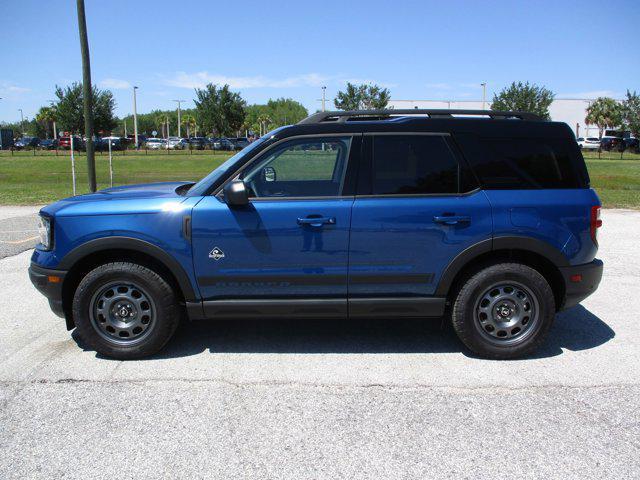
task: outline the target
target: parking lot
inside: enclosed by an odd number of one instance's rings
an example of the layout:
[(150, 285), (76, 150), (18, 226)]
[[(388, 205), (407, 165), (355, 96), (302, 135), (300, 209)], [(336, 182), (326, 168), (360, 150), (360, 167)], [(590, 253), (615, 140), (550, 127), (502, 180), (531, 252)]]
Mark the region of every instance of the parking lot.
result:
[(163, 354), (148, 360), (124, 362), (106, 359), (82, 348), (49, 309), (45, 299), (30, 285), (27, 273), (30, 251), (14, 254), (31, 246), (34, 207), (0, 214), (0, 293), (0, 462), (0, 478), (385, 478), (634, 478), (640, 468), (640, 256), (640, 211), (604, 210), (600, 255), (606, 266), (601, 288), (581, 305), (559, 314), (546, 344), (533, 358), (516, 361), (479, 360), (465, 351), (450, 328), (438, 320), (307, 321), (229, 321), (184, 324)]

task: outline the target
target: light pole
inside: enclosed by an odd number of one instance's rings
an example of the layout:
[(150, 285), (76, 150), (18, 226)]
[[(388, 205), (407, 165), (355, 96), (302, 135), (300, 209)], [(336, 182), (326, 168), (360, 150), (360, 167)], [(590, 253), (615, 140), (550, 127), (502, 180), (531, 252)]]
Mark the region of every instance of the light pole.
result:
[(184, 100), (172, 100), (178, 104), (177, 113), (178, 111), (178, 137), (181, 138), (181, 103), (186, 101)]
[(22, 135), (24, 138), (24, 121), (23, 110), (21, 109), (17, 109), (20, 111), (21, 115), (21, 125)]
[(483, 110), (487, 107), (485, 107), (486, 99), (486, 82), (484, 82), (479, 85), (481, 85), (483, 89), (482, 104), (482, 108)]
[(326, 86), (323, 86), (322, 89), (322, 111), (325, 112), (326, 110), (325, 106), (326, 100)]
[(135, 147), (137, 150), (139, 145), (138, 140), (138, 134), (137, 115), (136, 94), (137, 86), (133, 86), (133, 106), (134, 128), (134, 135)]

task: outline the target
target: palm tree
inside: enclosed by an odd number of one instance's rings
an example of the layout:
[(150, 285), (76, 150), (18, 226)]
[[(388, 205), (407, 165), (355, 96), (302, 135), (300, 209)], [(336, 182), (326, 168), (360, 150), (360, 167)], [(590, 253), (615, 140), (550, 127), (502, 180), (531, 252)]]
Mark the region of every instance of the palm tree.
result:
[(588, 106), (585, 120), (586, 124), (597, 125), (599, 130), (599, 137), (601, 138), (605, 128), (614, 128), (619, 127), (622, 123), (622, 106), (615, 99), (608, 97), (599, 97)]
[(260, 126), (260, 135), (262, 136), (268, 132), (268, 128), (272, 121), (270, 117), (265, 114), (261, 114), (263, 115), (258, 116), (257, 120)]
[(181, 126), (186, 127), (187, 133), (187, 138), (189, 138), (191, 129), (192, 128), (196, 126), (196, 121), (194, 117), (192, 115), (188, 114), (183, 114), (181, 117)]
[(50, 128), (56, 120), (56, 111), (54, 106), (49, 107), (45, 106), (41, 107), (36, 115), (36, 120), (44, 126), (47, 135), (47, 139), (49, 136), (49, 130)]

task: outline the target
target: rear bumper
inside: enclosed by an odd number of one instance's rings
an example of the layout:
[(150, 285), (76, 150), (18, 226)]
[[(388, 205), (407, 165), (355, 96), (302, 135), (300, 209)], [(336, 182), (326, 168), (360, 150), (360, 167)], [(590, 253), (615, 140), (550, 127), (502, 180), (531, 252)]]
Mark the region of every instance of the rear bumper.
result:
[(581, 265), (566, 267), (561, 267), (560, 271), (563, 277), (566, 289), (564, 302), (561, 309), (569, 308), (576, 305), (594, 292), (598, 287), (602, 277), (603, 269), (603, 261), (596, 259), (589, 263)]
[[(51, 310), (60, 317), (65, 318), (62, 299), (62, 287), (66, 271), (59, 270), (47, 269), (31, 263), (29, 270), (29, 276), (32, 283), (38, 291), (39, 291), (48, 299)], [(58, 280), (54, 280), (56, 277)]]

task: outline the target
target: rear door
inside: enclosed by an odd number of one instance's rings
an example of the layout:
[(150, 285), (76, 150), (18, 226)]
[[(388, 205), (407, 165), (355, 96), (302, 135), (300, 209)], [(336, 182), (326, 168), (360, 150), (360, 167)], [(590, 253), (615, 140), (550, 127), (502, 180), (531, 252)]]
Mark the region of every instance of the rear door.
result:
[(350, 315), (374, 315), (387, 312), (384, 299), (388, 299), (396, 314), (401, 314), (403, 302), (407, 301), (406, 315), (414, 316), (424, 305), (417, 301), (415, 309), (410, 306), (411, 300), (433, 296), (444, 269), (459, 254), (468, 247), (484, 240), (490, 241), (492, 234), (491, 210), (486, 195), (481, 191), (449, 135), (445, 134), (419, 134), (396, 133), (364, 135), (364, 155), (359, 177), (358, 190), (352, 213), (352, 229), (350, 245), (349, 282)]

